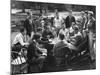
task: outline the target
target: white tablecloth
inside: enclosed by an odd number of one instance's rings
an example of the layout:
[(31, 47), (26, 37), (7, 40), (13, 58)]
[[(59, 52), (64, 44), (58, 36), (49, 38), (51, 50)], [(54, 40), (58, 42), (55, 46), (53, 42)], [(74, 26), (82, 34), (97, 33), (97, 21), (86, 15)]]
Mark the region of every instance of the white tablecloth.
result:
[[(49, 44), (54, 44), (54, 45), (59, 42), (60, 42), (60, 40), (57, 36), (57, 38), (51, 39), (48, 40), (52, 42)], [(69, 43), (65, 40), (63, 41), (67, 44), (69, 48), (73, 50), (77, 50), (77, 48), (73, 45), (70, 43)]]

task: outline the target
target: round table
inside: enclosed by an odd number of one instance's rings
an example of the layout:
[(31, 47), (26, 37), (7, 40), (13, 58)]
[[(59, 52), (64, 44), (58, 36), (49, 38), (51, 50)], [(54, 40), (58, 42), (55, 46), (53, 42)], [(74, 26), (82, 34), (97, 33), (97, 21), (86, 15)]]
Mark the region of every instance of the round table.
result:
[[(67, 45), (69, 49), (73, 50), (77, 50), (77, 48), (75, 46), (70, 43), (69, 43), (65, 40), (63, 40)], [(60, 39), (57, 37), (58, 38), (50, 39), (49, 38), (50, 44), (54, 44), (54, 45), (58, 43), (59, 41), (60, 43)]]

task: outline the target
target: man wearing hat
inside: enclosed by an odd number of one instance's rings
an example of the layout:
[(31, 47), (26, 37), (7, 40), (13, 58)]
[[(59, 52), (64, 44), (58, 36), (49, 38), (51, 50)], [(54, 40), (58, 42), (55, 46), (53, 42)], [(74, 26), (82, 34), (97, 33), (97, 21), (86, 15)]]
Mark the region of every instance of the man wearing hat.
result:
[(89, 32), (88, 37), (89, 35), (89, 47), (91, 60), (94, 61), (95, 59), (95, 49), (94, 48), (95, 38), (96, 34), (95, 36), (96, 32), (96, 28), (95, 30), (96, 26), (96, 24), (95, 20), (93, 16), (93, 12), (89, 11), (88, 14), (88, 20), (87, 27)]

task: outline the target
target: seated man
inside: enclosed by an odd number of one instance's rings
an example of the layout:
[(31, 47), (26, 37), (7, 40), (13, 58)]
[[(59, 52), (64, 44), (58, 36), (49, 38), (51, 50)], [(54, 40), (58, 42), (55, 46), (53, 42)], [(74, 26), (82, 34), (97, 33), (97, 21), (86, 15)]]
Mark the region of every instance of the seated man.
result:
[(45, 59), (45, 58), (47, 55), (47, 50), (42, 46), (40, 38), (42, 36), (38, 34), (35, 34), (33, 37), (32, 42), (29, 46), (28, 49), (28, 53), (27, 54), (29, 67), (29, 72), (32, 72), (36, 70), (33, 70), (34, 65), (35, 66), (39, 68), (38, 72), (39, 71), (43, 70), (41, 68), (43, 67), (43, 63)]
[(48, 39), (53, 37), (53, 35), (50, 29), (51, 29), (49, 25), (47, 26), (46, 27), (44, 31), (43, 30), (42, 36), (43, 38)]
[(69, 29), (69, 34), (68, 32), (69, 38), (73, 36), (74, 36), (74, 29), (75, 25), (72, 25)]
[[(64, 40), (65, 38), (64, 34), (59, 34), (59, 42), (58, 42), (54, 45), (53, 52), (53, 53), (59, 48), (67, 46), (67, 44), (65, 40)], [(53, 55), (55, 55), (54, 53)]]
[[(20, 31), (15, 37), (12, 44), (12, 51), (16, 51), (17, 52), (21, 51), (21, 48), (24, 46), (28, 46), (29, 44), (30, 43), (26, 42), (25, 41), (26, 30), (23, 28), (21, 28)], [(16, 58), (16, 55), (15, 56)]]
[(37, 42), (37, 46), (36, 44), (37, 49), (41, 52), (41, 56), (47, 56), (47, 51), (41, 41)]
[(36, 34), (40, 34), (41, 35), (43, 31), (44, 30), (40, 27), (39, 26), (36, 30)]
[(69, 33), (69, 29), (66, 28), (65, 23), (63, 23), (62, 28), (59, 32), (60, 35), (60, 33), (64, 34), (66, 40), (69, 38), (68, 33)]
[[(59, 51), (59, 49), (66, 47), (68, 48), (67, 45), (67, 43), (64, 40), (65, 39), (65, 36), (63, 34), (59, 34), (59, 39), (61, 40), (57, 43), (54, 45), (54, 48), (53, 48), (53, 55), (55, 58), (56, 59), (56, 64), (57, 64), (57, 66), (60, 66), (61, 62), (63, 62), (63, 61), (65, 62), (65, 56), (66, 56), (67, 51), (69, 51), (69, 50), (62, 50), (62, 51), (61, 50)], [(64, 52), (63, 52), (64, 51)]]
[(79, 30), (77, 26), (75, 27), (74, 28), (74, 35), (69, 38), (71, 39), (69, 39), (71, 44), (75, 45), (76, 46), (82, 38), (82, 35), (80, 31), (79, 33)]
[(39, 56), (36, 61), (37, 61), (40, 71), (42, 71), (43, 65), (44, 67), (44, 62), (47, 56), (47, 48), (46, 50), (43, 43), (40, 39), (40, 41), (36, 41), (36, 46)]

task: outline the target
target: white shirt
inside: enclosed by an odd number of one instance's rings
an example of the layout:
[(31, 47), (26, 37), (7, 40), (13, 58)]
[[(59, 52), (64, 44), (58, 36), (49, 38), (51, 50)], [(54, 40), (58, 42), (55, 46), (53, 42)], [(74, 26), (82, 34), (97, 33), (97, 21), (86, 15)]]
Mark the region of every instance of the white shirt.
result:
[(81, 36), (82, 38), (82, 34), (79, 32), (73, 36), (77, 37), (75, 36)]
[(15, 37), (12, 44), (14, 45), (15, 44), (20, 43), (22, 46), (27, 45), (29, 44), (27, 43), (25, 43), (24, 40), (24, 36), (20, 33), (18, 33)]
[(62, 29), (58, 32), (64, 34), (66, 37), (66, 34), (70, 31), (67, 29)]
[(73, 31), (74, 33), (74, 30), (71, 26), (69, 30), (71, 34)]
[(62, 18), (60, 16), (59, 19), (55, 18), (54, 19), (54, 26), (57, 27), (61, 27), (62, 23)]
[(73, 34), (75, 35), (70, 37), (70, 38), (72, 41), (71, 42), (72, 44), (76, 44), (76, 43), (78, 39), (76, 39), (78, 35), (79, 36), (82, 38), (82, 36), (80, 32), (76, 33), (78, 34)]

